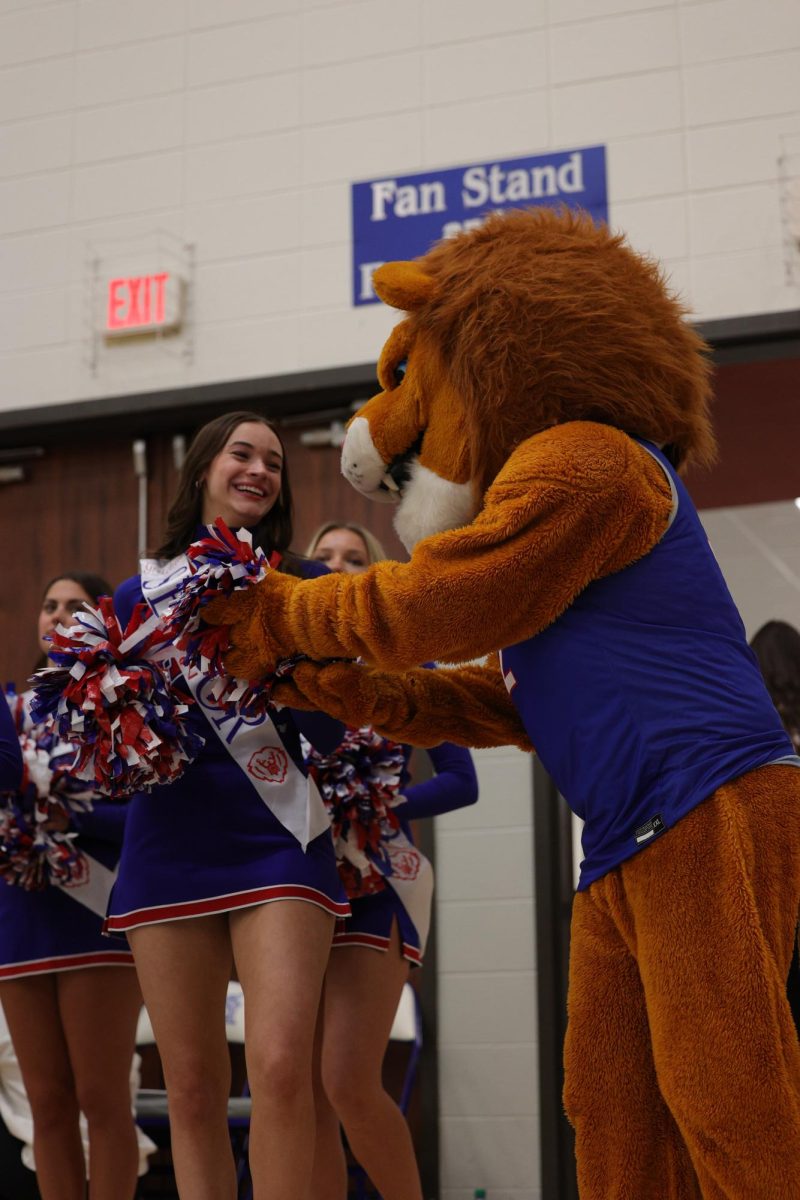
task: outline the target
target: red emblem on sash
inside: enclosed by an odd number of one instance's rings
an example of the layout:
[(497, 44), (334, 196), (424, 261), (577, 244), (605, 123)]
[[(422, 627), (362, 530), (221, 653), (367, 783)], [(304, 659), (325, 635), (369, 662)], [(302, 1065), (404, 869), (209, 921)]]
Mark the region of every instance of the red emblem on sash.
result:
[(420, 853), (412, 846), (402, 847), (390, 843), (386, 848), (391, 863), (393, 876), (398, 879), (410, 882), (417, 879), (420, 869)]
[(288, 768), (288, 756), (283, 749), (270, 746), (266, 746), (253, 753), (249, 761), (247, 770), (255, 779), (272, 783), (283, 783), (286, 779)]

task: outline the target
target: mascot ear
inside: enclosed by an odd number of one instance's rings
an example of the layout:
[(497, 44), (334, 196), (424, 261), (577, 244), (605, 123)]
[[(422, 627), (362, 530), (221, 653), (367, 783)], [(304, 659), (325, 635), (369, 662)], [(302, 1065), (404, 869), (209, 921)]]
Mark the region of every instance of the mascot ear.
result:
[(437, 290), (436, 281), (428, 275), (413, 261), (397, 261), (385, 263), (373, 273), (373, 284), (376, 294), (389, 306), (406, 311), (413, 311), (422, 307), (436, 296)]

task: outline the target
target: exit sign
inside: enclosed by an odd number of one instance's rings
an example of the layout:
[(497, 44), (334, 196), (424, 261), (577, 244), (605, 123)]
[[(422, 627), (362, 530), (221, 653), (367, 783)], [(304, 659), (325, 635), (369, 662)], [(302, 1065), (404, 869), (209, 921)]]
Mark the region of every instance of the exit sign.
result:
[(118, 277), (108, 280), (107, 287), (104, 332), (107, 337), (111, 337), (176, 330), (180, 326), (182, 318), (183, 282), (179, 276), (169, 272), (160, 272), (154, 274)]

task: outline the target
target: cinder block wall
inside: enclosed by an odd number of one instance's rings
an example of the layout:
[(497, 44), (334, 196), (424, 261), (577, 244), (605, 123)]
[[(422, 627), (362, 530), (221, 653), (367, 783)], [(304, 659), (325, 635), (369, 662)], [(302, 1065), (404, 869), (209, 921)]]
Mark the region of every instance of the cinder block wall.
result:
[[(372, 360), (394, 317), (379, 307), (353, 310), (349, 293), (349, 183), (354, 180), (602, 143), (608, 147), (610, 218), (639, 247), (659, 256), (698, 317), (710, 318), (789, 309), (798, 304), (798, 285), (788, 280), (780, 219), (778, 158), (800, 149), (800, 14), (791, 0), (494, 0), (349, 0), (53, 0), (0, 0), (0, 407), (9, 408)], [(87, 259), (158, 230), (195, 245), (193, 361), (169, 353), (121, 355), (91, 373), (87, 311)]]
[(440, 1094), (441, 1200), (471, 1200), (475, 1187), (485, 1187), (491, 1200), (540, 1200), (539, 1171), (537, 1023), (532, 853), (532, 767), (530, 757), (512, 748), (474, 753), (481, 791), (478, 805), (438, 818), (436, 828), (437, 870), (436, 913), (438, 930)]

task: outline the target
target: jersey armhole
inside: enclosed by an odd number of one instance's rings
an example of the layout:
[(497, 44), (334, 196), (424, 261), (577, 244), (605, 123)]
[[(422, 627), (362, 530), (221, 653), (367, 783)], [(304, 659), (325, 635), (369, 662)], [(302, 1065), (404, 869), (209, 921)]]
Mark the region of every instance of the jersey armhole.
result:
[(662, 539), (669, 531), (678, 513), (679, 502), (679, 498), (675, 482), (671, 474), (665, 465), (651, 449), (640, 440), (636, 443), (655, 461), (662, 471), (669, 485), (671, 496), (671, 508), (667, 525), (662, 535)]

